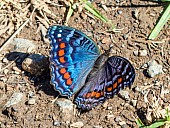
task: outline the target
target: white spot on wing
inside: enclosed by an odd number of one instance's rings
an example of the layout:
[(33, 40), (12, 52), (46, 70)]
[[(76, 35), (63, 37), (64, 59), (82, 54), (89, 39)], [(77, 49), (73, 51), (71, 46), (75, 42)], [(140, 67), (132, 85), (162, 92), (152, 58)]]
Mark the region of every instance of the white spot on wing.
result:
[(61, 37), (61, 34), (58, 34), (57, 37)]

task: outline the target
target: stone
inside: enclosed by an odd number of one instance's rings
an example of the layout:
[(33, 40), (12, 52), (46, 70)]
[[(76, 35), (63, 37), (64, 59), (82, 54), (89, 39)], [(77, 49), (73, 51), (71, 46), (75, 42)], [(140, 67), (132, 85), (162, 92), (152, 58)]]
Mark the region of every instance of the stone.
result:
[(9, 107), (18, 103), (21, 101), (22, 101), (22, 99), (24, 95), (23, 93), (18, 92), (14, 92), (10, 98), (5, 105), (5, 107)]
[(60, 122), (56, 120), (53, 122), (53, 125), (58, 127), (61, 126), (61, 122)]
[(132, 53), (136, 56), (138, 56), (142, 57), (147, 56), (147, 50), (136, 50)]
[(14, 47), (14, 51), (19, 52), (33, 53), (36, 49), (36, 45), (31, 41), (27, 39), (19, 38), (14, 38), (12, 42), (11, 41), (11, 45), (15, 46)]
[(61, 98), (59, 100), (58, 98), (55, 102), (55, 103), (58, 107), (61, 112), (60, 111), (60, 116), (62, 120), (62, 121), (67, 122), (65, 121), (70, 121), (74, 115), (74, 104), (72, 103), (73, 102), (67, 99)]
[(22, 63), (22, 68), (26, 71), (32, 74), (37, 76), (43, 74), (41, 73), (49, 68), (46, 67), (49, 67), (49, 62), (47, 57), (37, 54), (33, 54), (31, 55), (26, 58), (25, 59)]
[(34, 98), (30, 98), (28, 101), (28, 105), (34, 105), (36, 103), (36, 99)]
[(134, 50), (136, 51), (133, 51), (133, 54), (136, 56), (138, 56), (139, 53), (138, 50)]
[(148, 66), (147, 73), (150, 77), (153, 77), (159, 74), (163, 73), (162, 67), (163, 66), (159, 64), (154, 60), (152, 60), (148, 62)]
[(146, 56), (147, 56), (147, 50), (139, 50), (139, 56), (143, 57)]
[(114, 119), (115, 116), (113, 114), (108, 114), (106, 117), (106, 119), (110, 120), (108, 119)]
[(129, 96), (129, 92), (127, 91), (122, 90), (122, 91), (119, 92), (119, 94), (122, 98), (126, 100), (130, 100)]
[(137, 104), (137, 100), (131, 100), (132, 107), (133, 105), (135, 107)]
[(83, 122), (76, 122), (74, 123), (73, 123), (69, 126), (72, 128), (82, 128), (84, 126)]

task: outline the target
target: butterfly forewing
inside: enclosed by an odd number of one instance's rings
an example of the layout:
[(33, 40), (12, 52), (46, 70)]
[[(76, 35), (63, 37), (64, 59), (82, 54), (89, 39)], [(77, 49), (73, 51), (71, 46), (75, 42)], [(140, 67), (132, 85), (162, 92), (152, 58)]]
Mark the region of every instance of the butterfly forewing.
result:
[(95, 61), (98, 57), (100, 54), (99, 50), (96, 44), (89, 38), (84, 34), (76, 29), (64, 26), (52, 26), (48, 29), (48, 33), (47, 35), (51, 41), (50, 45), (51, 43), (50, 60), (51, 78), (51, 82), (54, 86), (55, 90), (59, 91), (61, 95), (70, 97), (71, 96), (81, 88), (84, 84), (86, 78), (88, 74), (91, 70), (93, 66)]

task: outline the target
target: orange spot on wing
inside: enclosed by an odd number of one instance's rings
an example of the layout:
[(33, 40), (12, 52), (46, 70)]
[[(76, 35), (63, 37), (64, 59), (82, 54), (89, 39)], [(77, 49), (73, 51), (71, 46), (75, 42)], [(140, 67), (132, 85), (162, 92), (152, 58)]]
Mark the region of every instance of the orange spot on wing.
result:
[(69, 85), (73, 84), (72, 83), (72, 82), (71, 78), (70, 78), (66, 80), (66, 84)]
[(93, 97), (97, 94), (96, 93), (95, 91), (91, 93), (91, 97)]
[(62, 74), (64, 74), (66, 71), (66, 69), (64, 68), (62, 68), (58, 71)]
[(64, 63), (65, 61), (64, 57), (60, 57), (59, 60), (61, 63)]
[(118, 84), (117, 82), (113, 84), (113, 87), (114, 89), (117, 88)]
[(59, 45), (61, 49), (64, 48), (65, 48), (65, 42), (64, 44), (63, 42)]
[(122, 78), (121, 76), (118, 80), (118, 84), (122, 82)]
[(101, 94), (100, 92), (97, 92), (95, 97), (98, 98), (102, 95)]
[(91, 93), (87, 93), (86, 98), (89, 98), (91, 95)]
[(58, 56), (63, 56), (65, 53), (63, 49), (58, 51)]
[(113, 88), (112, 87), (108, 87), (107, 90), (108, 92), (112, 91)]
[(67, 71), (64, 75), (65, 80), (66, 79), (70, 78), (70, 75)]

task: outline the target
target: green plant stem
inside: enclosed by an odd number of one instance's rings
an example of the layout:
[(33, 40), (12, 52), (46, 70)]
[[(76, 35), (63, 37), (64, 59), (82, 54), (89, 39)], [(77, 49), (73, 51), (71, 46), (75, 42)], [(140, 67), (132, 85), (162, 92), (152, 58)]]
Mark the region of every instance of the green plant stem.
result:
[(157, 24), (151, 33), (148, 39), (152, 39), (150, 40), (154, 39), (156, 39), (154, 38), (158, 35), (160, 31), (166, 23), (170, 18), (170, 4), (169, 4), (162, 16)]

